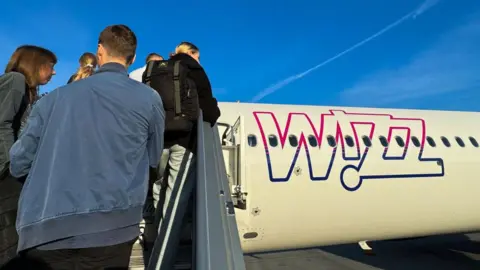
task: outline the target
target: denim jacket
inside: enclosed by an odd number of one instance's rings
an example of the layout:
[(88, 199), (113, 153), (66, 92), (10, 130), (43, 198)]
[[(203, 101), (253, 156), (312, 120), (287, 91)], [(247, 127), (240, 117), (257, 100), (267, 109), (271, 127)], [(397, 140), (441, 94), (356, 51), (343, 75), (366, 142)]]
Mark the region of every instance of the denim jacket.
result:
[(18, 252), (23, 250), (57, 240), (82, 235), (98, 233), (137, 224), (141, 221), (143, 206), (147, 192), (149, 167), (156, 167), (159, 162), (163, 147), (164, 120), (165, 114), (160, 96), (148, 86), (129, 78), (125, 67), (115, 63), (104, 64), (93, 76), (77, 81), (52, 91), (33, 106), (24, 131), (10, 150), (10, 171), (13, 176), (18, 177), (28, 174), (20, 199), (16, 225), (19, 236)]

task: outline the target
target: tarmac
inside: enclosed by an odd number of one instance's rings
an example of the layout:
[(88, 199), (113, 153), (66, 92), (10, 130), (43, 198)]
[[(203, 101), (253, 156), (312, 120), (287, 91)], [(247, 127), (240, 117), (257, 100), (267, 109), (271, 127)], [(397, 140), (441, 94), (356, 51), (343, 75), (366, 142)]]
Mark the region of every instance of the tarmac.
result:
[(266, 253), (244, 255), (247, 270), (353, 270), (375, 270), (379, 269), (396, 270), (470, 270), (480, 270), (480, 233), (473, 234), (461, 234), (436, 236), (406, 240), (368, 242), (373, 250), (373, 255), (367, 255), (357, 244), (353, 244), (289, 251)]

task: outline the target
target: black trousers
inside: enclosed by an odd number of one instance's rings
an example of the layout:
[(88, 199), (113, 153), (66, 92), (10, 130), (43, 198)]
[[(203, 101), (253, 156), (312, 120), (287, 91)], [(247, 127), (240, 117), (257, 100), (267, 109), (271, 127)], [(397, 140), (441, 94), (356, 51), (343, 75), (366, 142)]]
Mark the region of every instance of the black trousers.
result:
[[(32, 249), (22, 252), (20, 256), (10, 265), (6, 269), (12, 269), (67, 270), (105, 270), (109, 269), (128, 270), (129, 268), (130, 257), (133, 245), (136, 239), (123, 243), (111, 246), (77, 249), (42, 250), (38, 249)], [(33, 264), (33, 268), (28, 268), (32, 266)]]
[(15, 257), (17, 248), (18, 238), (15, 226), (19, 198), (23, 184), (7, 173), (6, 175), (0, 176), (0, 267), (14, 257)]

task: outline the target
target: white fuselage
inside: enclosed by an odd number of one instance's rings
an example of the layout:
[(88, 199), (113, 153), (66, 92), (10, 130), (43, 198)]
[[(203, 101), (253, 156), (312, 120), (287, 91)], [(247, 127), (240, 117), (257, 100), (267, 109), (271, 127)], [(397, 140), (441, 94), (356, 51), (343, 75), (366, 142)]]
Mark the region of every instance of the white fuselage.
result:
[[(354, 242), (364, 240), (390, 239), (447, 233), (475, 231), (480, 229), (480, 216), (477, 211), (480, 204), (480, 178), (480, 149), (477, 142), (480, 138), (480, 129), (476, 126), (480, 121), (480, 113), (465, 112), (358, 108), (231, 103), (220, 103), (222, 114), (219, 122), (234, 126), (226, 132), (224, 156), (226, 161), (227, 172), (231, 177), (233, 191), (242, 191), (246, 209), (236, 208), (236, 215), (243, 252), (267, 251)], [(237, 151), (234, 159), (229, 151), (236, 147)], [(226, 129), (220, 126), (220, 135)]]

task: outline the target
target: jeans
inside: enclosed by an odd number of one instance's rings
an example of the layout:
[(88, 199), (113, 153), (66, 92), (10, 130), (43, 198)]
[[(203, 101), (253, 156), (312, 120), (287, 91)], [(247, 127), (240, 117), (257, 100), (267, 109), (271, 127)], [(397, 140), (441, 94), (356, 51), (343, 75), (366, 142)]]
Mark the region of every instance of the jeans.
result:
[(156, 220), (155, 224), (158, 224), (158, 235), (154, 245), (150, 260), (150, 262), (156, 262), (161, 265), (160, 269), (170, 269), (174, 262), (177, 249), (181, 236), (183, 227), (182, 226), (184, 218), (195, 183), (196, 167), (196, 159), (193, 153), (180, 145), (175, 145), (164, 150), (159, 168), (160, 175), (163, 175), (160, 180), (156, 181), (153, 187), (154, 206), (156, 204)]

